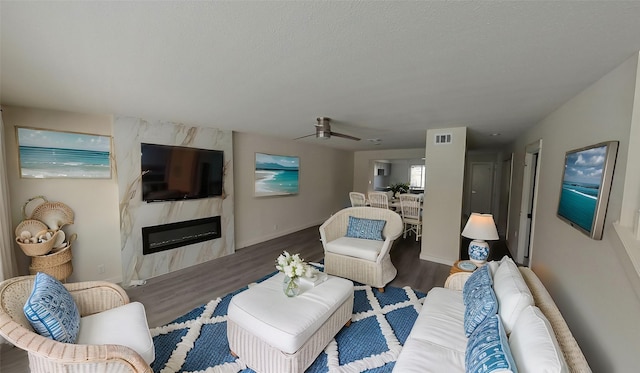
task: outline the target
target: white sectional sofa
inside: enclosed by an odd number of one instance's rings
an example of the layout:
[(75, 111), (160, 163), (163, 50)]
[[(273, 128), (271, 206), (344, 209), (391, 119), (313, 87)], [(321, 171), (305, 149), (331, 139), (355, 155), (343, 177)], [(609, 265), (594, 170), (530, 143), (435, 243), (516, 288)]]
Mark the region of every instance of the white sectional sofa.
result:
[[(425, 372), (517, 372), (521, 373), (534, 372), (592, 372), (585, 358), (551, 297), (537, 276), (529, 268), (519, 267), (509, 258), (505, 257), (501, 261), (491, 262), (484, 268), (485, 274), (455, 273), (448, 278), (444, 288), (433, 288), (426, 296), (423, 307), (398, 358), (393, 371), (398, 373)], [(484, 316), (474, 313), (474, 302), (481, 302), (480, 313), (486, 313), (486, 321), (478, 322)], [(485, 285), (479, 285), (488, 273), (490, 292)], [(495, 334), (486, 334), (487, 330), (497, 325)], [(474, 322), (479, 324), (473, 332)], [(465, 324), (465, 312), (468, 320)], [(492, 310), (492, 302), (496, 304)]]

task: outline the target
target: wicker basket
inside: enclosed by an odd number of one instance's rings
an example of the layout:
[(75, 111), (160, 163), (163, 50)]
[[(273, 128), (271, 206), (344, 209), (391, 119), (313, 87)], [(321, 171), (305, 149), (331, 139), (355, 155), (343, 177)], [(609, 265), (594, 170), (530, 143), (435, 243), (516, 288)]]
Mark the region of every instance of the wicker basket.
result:
[(27, 219), (18, 224), (15, 230), (16, 237), (20, 237), (21, 233), (24, 231), (28, 231), (34, 238), (38, 232), (49, 229), (46, 224), (38, 220), (32, 219)]
[[(36, 219), (46, 224), (51, 229), (59, 229), (63, 226), (69, 224), (73, 224), (74, 220), (74, 213), (72, 209), (62, 202), (50, 202), (43, 196), (37, 196), (29, 199), (22, 207), (22, 214), (24, 219)], [(30, 214), (27, 213), (27, 206), (32, 202), (39, 199), (43, 201), (32, 209)]]
[[(19, 241), (19, 235), (15, 238), (16, 242), (25, 254), (25, 255), (33, 257), (47, 254), (51, 251), (55, 243), (60, 231), (56, 231), (53, 235), (51, 239), (40, 243), (24, 243)], [(35, 238), (37, 233), (31, 235)], [(21, 232), (28, 229), (24, 229), (19, 232)]]
[(73, 271), (72, 260), (72, 254), (71, 245), (68, 246), (54, 253), (47, 255), (36, 256), (32, 257), (31, 264), (29, 267), (30, 274), (35, 274), (38, 272), (46, 273), (59, 280), (62, 281), (69, 277)]

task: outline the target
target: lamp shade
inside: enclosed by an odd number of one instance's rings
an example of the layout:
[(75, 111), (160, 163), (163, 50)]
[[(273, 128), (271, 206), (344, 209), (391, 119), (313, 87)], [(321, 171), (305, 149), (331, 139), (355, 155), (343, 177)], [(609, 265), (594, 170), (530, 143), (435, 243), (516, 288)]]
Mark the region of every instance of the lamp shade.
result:
[(473, 239), (480, 240), (498, 240), (499, 238), (496, 226), (492, 214), (488, 214), (472, 213), (462, 232), (462, 236)]

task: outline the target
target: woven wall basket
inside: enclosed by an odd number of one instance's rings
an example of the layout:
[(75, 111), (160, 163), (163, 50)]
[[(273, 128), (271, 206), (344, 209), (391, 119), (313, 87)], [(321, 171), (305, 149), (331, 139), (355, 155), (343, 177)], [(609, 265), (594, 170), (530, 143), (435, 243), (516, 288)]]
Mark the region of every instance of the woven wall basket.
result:
[[(47, 254), (52, 249), (55, 242), (55, 237), (49, 240), (39, 243), (23, 243), (17, 240), (23, 231), (29, 231), (32, 237), (34, 237), (40, 232), (47, 229), (47, 225), (35, 219), (28, 219), (19, 223), (15, 230), (16, 236), (16, 242), (18, 245), (27, 256), (35, 256)], [(54, 236), (58, 235), (57, 231)]]
[(29, 267), (30, 274), (35, 274), (38, 272), (46, 273), (61, 281), (70, 276), (73, 270), (72, 263), (72, 251), (70, 245), (52, 254), (32, 257), (30, 266)]

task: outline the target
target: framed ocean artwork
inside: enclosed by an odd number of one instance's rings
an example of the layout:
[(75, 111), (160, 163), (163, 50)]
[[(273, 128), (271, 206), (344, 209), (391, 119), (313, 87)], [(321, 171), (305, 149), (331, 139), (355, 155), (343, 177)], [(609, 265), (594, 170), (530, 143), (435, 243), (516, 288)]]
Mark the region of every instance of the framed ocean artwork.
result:
[(597, 240), (602, 239), (606, 213), (618, 148), (618, 141), (609, 141), (566, 152), (562, 184), (557, 213), (558, 217), (591, 238)]
[(299, 189), (299, 157), (267, 154), (261, 153), (255, 153), (255, 197), (274, 196), (284, 196), (297, 194)]
[(107, 179), (111, 178), (111, 137), (107, 136), (30, 128), (16, 127), (16, 136), (18, 141), (20, 174), (21, 178), (80, 178)]

